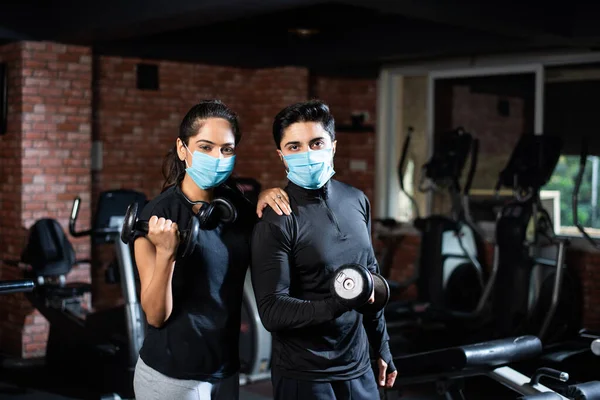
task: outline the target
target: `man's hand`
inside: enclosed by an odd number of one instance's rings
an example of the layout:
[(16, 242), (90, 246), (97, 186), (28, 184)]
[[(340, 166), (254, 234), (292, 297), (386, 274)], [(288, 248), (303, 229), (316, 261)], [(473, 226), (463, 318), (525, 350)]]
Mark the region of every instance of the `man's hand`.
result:
[(263, 212), (267, 205), (271, 207), (278, 215), (291, 215), (291, 209), (289, 203), (289, 198), (287, 194), (284, 189), (278, 188), (270, 188), (260, 192), (257, 205), (256, 211), (259, 218), (262, 218)]
[(378, 363), (379, 370), (378, 381), (379, 386), (387, 388), (392, 388), (395, 382), (397, 375), (397, 371), (392, 372), (386, 375), (388, 365), (383, 359), (379, 358)]
[(374, 287), (370, 297), (368, 301), (368, 304), (373, 304), (375, 300), (375, 289)]

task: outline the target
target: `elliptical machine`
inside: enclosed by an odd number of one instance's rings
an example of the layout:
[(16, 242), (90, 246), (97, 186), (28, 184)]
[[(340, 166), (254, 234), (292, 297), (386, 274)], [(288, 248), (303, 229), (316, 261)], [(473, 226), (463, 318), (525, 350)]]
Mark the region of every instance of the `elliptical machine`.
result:
[[(561, 318), (562, 311), (577, 315), (578, 308), (572, 309), (573, 303), (564, 299), (576, 297), (575, 287), (564, 283), (574, 281), (564, 265), (564, 252), (567, 241), (553, 235), (550, 217), (541, 206), (539, 190), (550, 178), (560, 154), (560, 147), (554, 138), (525, 135), (521, 139), (501, 177), (497, 191), (503, 183), (515, 190), (515, 201), (505, 206), (498, 217), (497, 238), (493, 269), (485, 289), (493, 290), (492, 326), (496, 340), (491, 340), (487, 332), (474, 344), (468, 344), (403, 356), (395, 357), (394, 362), (399, 372), (394, 389), (385, 392), (389, 400), (396, 387), (415, 384), (435, 383), (438, 392), (447, 398), (465, 399), (460, 381), (475, 376), (486, 376), (508, 388), (522, 400), (561, 399), (600, 399), (600, 381), (567, 384), (569, 374), (550, 368), (537, 366), (544, 351), (542, 340), (535, 336), (536, 332), (546, 334), (547, 340), (556, 340), (555, 336), (549, 334), (551, 330), (567, 326), (563, 333), (574, 328), (575, 316), (569, 321)], [(600, 354), (598, 334), (582, 331), (578, 339), (585, 344), (587, 353)], [(514, 369), (511, 365), (526, 363), (533, 360), (536, 365), (530, 378)], [(525, 301), (525, 315), (520, 314), (516, 304)], [(519, 323), (502, 328), (502, 322), (511, 321), (511, 317)], [(549, 377), (548, 386), (539, 382), (542, 376)], [(520, 261), (510, 269), (510, 262)], [(515, 274), (516, 268), (525, 270)], [(581, 170), (576, 180), (581, 181)], [(494, 283), (497, 277), (502, 278)]]
[[(407, 153), (413, 131), (409, 128), (398, 169), (401, 189), (409, 198), (418, 212), (413, 225), (421, 232), (421, 240), (418, 263), (413, 275), (404, 282), (390, 282), (391, 291), (400, 292), (414, 283), (417, 287), (418, 297), (416, 302), (391, 302), (385, 311), (388, 328), (393, 329), (415, 324), (415, 316), (419, 325), (422, 319), (447, 323), (457, 318), (470, 318), (482, 312), (489, 292), (487, 272), (482, 265), (483, 241), (469, 217), (468, 205), (465, 201), (468, 196), (477, 164), (478, 142), (471, 134), (460, 128), (442, 135), (432, 157), (424, 166), (419, 188), (420, 192), (447, 190), (450, 196), (452, 207), (450, 216), (436, 215), (420, 218), (415, 200), (404, 188), (403, 179)], [(381, 260), (382, 274), (388, 278), (399, 237), (398, 228), (401, 224), (396, 221), (388, 219), (376, 221), (376, 236), (386, 244)], [(470, 154), (471, 160), (469, 172), (463, 189), (460, 184), (461, 176)]]
[(560, 156), (562, 144), (560, 138), (555, 136), (526, 134), (521, 137), (504, 170), (500, 173), (496, 188), (497, 193), (502, 186), (513, 189), (514, 200), (503, 206), (497, 220), (493, 273), (495, 280), (492, 297), (493, 337), (503, 337), (521, 334), (535, 334), (546, 344), (558, 341), (577, 333), (581, 309), (577, 282), (566, 267), (565, 262), (566, 249), (569, 243), (568, 239), (556, 237), (550, 216), (541, 203), (540, 190), (550, 179)]
[(588, 156), (588, 145), (587, 138), (583, 137), (581, 147), (579, 169), (575, 181), (575, 185), (572, 196), (572, 209), (574, 224), (588, 243), (590, 243), (593, 248), (600, 250), (600, 244), (591, 237), (580, 222), (578, 213), (579, 207), (579, 194)]
[[(554, 365), (558, 368), (566, 368), (570, 371), (573, 371), (573, 376), (580, 381), (585, 381), (593, 379), (598, 379), (598, 356), (600, 356), (600, 332), (591, 331), (587, 329), (583, 329), (579, 331), (578, 335), (563, 342), (552, 344), (545, 348), (544, 355), (540, 358), (543, 362)], [(583, 238), (590, 244), (593, 249), (600, 250), (600, 243), (589, 235), (582, 223), (580, 222), (578, 213), (579, 209), (579, 194), (587, 162), (588, 154), (588, 145), (587, 138), (584, 137), (581, 144), (579, 168), (575, 180), (575, 184), (572, 195), (572, 205), (573, 221), (575, 225), (581, 233)]]

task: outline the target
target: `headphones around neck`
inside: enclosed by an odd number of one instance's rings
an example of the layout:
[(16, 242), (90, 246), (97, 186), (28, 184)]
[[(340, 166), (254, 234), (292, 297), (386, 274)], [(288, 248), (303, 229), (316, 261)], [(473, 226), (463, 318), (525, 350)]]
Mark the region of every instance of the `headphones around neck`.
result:
[(200, 224), (200, 228), (204, 230), (211, 230), (216, 228), (220, 223), (227, 224), (233, 223), (237, 218), (237, 211), (233, 204), (228, 200), (224, 198), (215, 198), (209, 203), (203, 202), (199, 211), (196, 216), (198, 219)]
[(190, 201), (181, 190), (178, 185), (175, 190), (184, 201), (192, 205), (202, 204), (198, 212), (195, 216), (198, 218), (200, 229), (207, 230), (214, 230), (221, 223), (226, 224), (230, 224), (236, 221), (237, 217), (237, 211), (234, 205), (228, 200), (222, 197), (214, 198), (211, 202), (197, 201)]

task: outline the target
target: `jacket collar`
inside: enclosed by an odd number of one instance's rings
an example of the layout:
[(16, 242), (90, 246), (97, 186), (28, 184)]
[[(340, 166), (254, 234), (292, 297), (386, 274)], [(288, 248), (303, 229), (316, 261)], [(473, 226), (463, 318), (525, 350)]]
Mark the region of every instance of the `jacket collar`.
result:
[(331, 194), (331, 180), (329, 180), (322, 188), (318, 189), (306, 189), (288, 180), (288, 184), (286, 188), (289, 192), (306, 199), (327, 199)]

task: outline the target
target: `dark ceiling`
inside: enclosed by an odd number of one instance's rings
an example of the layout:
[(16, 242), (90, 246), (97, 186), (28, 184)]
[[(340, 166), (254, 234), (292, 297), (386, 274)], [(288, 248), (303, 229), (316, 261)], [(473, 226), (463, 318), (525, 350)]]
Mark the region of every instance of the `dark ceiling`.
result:
[[(337, 0), (331, 1), (299, 0), (107, 0), (94, 2), (67, 0), (44, 1), (40, 0), (13, 1), (0, 3), (0, 41), (27, 40), (48, 40), (93, 46), (95, 54), (120, 55), (246, 67), (305, 66), (316, 72), (328, 74), (374, 76), (382, 64), (416, 59), (551, 49), (593, 50), (600, 46), (600, 25), (596, 20), (600, 4), (589, 4), (579, 0), (569, 2), (452, 0)], [(310, 34), (305, 36), (297, 32), (301, 29)]]

